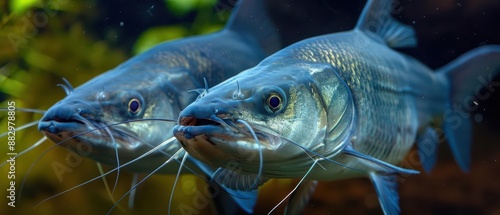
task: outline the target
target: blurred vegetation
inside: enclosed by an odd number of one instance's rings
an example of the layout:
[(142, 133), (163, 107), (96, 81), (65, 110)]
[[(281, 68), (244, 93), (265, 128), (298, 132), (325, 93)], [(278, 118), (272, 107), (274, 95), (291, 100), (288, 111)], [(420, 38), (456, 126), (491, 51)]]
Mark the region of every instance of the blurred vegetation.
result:
[[(148, 14), (152, 16), (158, 13), (171, 13), (173, 20), (164, 23), (175, 23), (168, 25), (149, 26), (138, 35), (134, 34), (127, 35), (128, 31), (138, 26), (132, 26), (125, 20), (105, 26), (107, 20), (112, 19), (108, 11), (100, 10), (98, 2), (61, 0), (57, 1), (15, 0), (9, 0), (6, 5), (2, 5), (1, 17), (0, 46), (0, 63), (2, 70), (0, 78), (1, 84), (0, 90), (4, 95), (2, 101), (8, 96), (21, 97), (24, 93), (26, 85), (36, 78), (39, 82), (44, 79), (43, 85), (59, 82), (61, 77), (66, 77), (75, 85), (82, 83), (95, 75), (115, 66), (133, 55), (140, 53), (161, 42), (180, 38), (188, 36), (208, 33), (221, 29), (224, 23), (221, 17), (226, 19), (229, 13), (215, 14), (214, 6), (215, 0), (192, 0), (188, 1), (168, 0), (157, 2), (152, 1), (149, 9), (141, 15)], [(127, 38), (126, 41), (133, 40), (134, 44), (117, 42), (118, 38)], [(155, 10), (153, 15), (152, 9), (163, 6), (163, 10)], [(33, 99), (35, 104), (40, 103)], [(116, 27), (122, 28), (116, 31)]]
[[(75, 87), (161, 42), (185, 37), (213, 32), (222, 28), (229, 15), (229, 11), (216, 10), (215, 0), (104, 1), (60, 0), (41, 1), (37, 0), (7, 0), (0, 3), (0, 107), (7, 107), (7, 101), (15, 101), (17, 108), (29, 108), (45, 110), (64, 97), (64, 91), (57, 86), (65, 78)], [(47, 141), (39, 147), (18, 158), (16, 164), (16, 188), (19, 195), (22, 181), (26, 180), (23, 186), (22, 197), (16, 201), (16, 208), (8, 207), (5, 197), (0, 202), (0, 214), (105, 214), (113, 205), (100, 180), (47, 201), (36, 208), (33, 206), (50, 197), (99, 175), (95, 162), (87, 158), (78, 166), (64, 176), (64, 180), (60, 184), (51, 165), (67, 162), (69, 152), (61, 147), (54, 147), (53, 142)], [(135, 210), (127, 208), (125, 199), (120, 204), (126, 211), (115, 209), (113, 213), (125, 214), (139, 212), (143, 214), (166, 213), (173, 177), (169, 176), (155, 176), (139, 187)], [(16, 152), (21, 152), (44, 136), (36, 130), (36, 125), (28, 129), (16, 132)], [(122, 172), (114, 197), (118, 199), (130, 188), (131, 174)], [(40, 119), (42, 114), (17, 111), (15, 124), (19, 126)], [(182, 182), (175, 193), (174, 204), (192, 201), (194, 194), (182, 192)], [(1, 166), (1, 181), (0, 188), (5, 191), (8, 185), (6, 178), (10, 165)], [(7, 131), (7, 112), (0, 112), (0, 134)], [(6, 145), (0, 146), (0, 157), (2, 162), (8, 159)], [(193, 176), (181, 176), (181, 181), (194, 181)], [(113, 185), (115, 175), (109, 175), (108, 182)], [(3, 136), (0, 141), (6, 142), (7, 138)], [(203, 182), (198, 181), (198, 186), (203, 186)]]

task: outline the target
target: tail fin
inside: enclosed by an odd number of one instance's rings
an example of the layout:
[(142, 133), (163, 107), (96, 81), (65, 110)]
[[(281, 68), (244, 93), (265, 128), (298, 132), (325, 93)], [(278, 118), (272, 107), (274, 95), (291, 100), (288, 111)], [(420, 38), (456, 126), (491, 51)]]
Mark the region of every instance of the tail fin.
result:
[[(496, 89), (493, 87), (499, 87), (500, 83), (491, 81), (494, 77), (500, 73), (500, 46), (496, 45), (490, 45), (477, 48), (461, 56), (452, 62), (437, 71), (439, 75), (444, 75), (449, 80), (450, 88), (450, 102), (444, 116), (443, 128), (455, 158), (462, 170), (468, 171), (470, 167), (471, 122), (469, 112), (477, 108), (477, 102), (487, 99)], [(485, 92), (480, 90), (486, 88)]]
[(398, 3), (392, 0), (368, 0), (365, 7), (362, 12), (355, 29), (365, 32), (368, 35), (385, 43), (391, 48), (416, 47), (416, 38), (414, 29), (411, 27), (403, 24), (394, 19), (392, 15), (402, 10)]
[(282, 48), (281, 40), (276, 28), (267, 13), (263, 0), (239, 0), (225, 28), (226, 29), (236, 32), (240, 34), (249, 40), (257, 40), (256, 42), (262, 47), (267, 54), (271, 54)]

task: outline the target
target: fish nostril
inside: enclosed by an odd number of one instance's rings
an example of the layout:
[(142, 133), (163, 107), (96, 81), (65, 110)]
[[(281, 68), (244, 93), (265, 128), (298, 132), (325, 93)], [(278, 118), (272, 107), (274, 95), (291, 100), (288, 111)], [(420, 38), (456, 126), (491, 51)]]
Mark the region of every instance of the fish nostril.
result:
[(183, 126), (194, 126), (196, 123), (196, 118), (194, 117), (182, 117), (180, 120), (179, 124)]
[(227, 114), (217, 114), (216, 116), (221, 119), (225, 119), (228, 118), (229, 115)]

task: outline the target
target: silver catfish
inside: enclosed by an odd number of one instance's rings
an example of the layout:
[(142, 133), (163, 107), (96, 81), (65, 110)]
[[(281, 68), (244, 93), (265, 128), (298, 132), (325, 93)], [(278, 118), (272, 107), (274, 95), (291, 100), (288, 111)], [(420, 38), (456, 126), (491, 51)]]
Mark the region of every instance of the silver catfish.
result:
[(424, 169), (430, 171), (435, 163), (437, 138), (436, 130), (443, 130), (460, 167), (467, 172), (470, 165), (470, 152), (471, 130), (469, 119), (462, 117), (457, 110), (484, 84), (476, 77), (491, 77), (498, 73), (500, 68), (500, 46), (484, 46), (470, 52), (435, 72), (416, 60), (391, 49), (397, 47), (409, 47), (417, 44), (413, 29), (394, 20), (391, 15), (394, 4), (389, 0), (368, 0), (354, 30), (310, 38), (296, 43), (270, 56), (257, 65), (209, 89), (209, 93), (202, 96), (183, 110), (174, 129), (174, 134), (191, 156), (219, 168), (214, 177), (218, 182), (235, 189), (244, 190), (255, 189), (270, 178), (303, 178), (307, 180), (331, 180), (358, 177), (369, 177), (375, 186), (384, 214), (398, 214), (397, 176), (404, 174), (415, 174), (419, 172), (395, 166), (403, 159), (417, 140)]
[[(113, 69), (96, 77), (75, 89), (68, 84), (64, 86), (67, 96), (52, 106), (44, 115), (38, 127), (41, 132), (55, 143), (100, 162), (117, 166), (132, 161), (173, 136), (169, 132), (175, 124), (162, 119), (177, 119), (179, 113), (183, 108), (196, 99), (197, 93), (188, 92), (193, 89), (202, 88), (207, 84), (214, 85), (242, 71), (255, 65), (267, 56), (281, 48), (280, 40), (275, 27), (267, 16), (263, 1), (240, 1), (224, 29), (212, 34), (191, 37), (169, 42), (162, 43), (141, 54), (134, 57)], [(172, 162), (156, 170), (182, 147), (175, 141), (126, 166), (122, 166), (124, 170), (136, 172), (155, 172), (167, 174), (177, 174), (179, 162)], [(188, 158), (190, 168), (195, 164), (211, 176), (210, 170), (194, 159)], [(251, 212), (254, 202), (242, 206), (246, 212)]]

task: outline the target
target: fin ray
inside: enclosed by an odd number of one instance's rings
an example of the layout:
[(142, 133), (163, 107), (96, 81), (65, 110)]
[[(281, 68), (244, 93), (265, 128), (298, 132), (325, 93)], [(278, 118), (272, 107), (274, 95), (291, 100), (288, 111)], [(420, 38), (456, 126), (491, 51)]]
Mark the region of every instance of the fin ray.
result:
[[(212, 179), (217, 176), (217, 171), (215, 172), (207, 165), (202, 162), (197, 160), (189, 155), (188, 160), (193, 163), (205, 174), (212, 177), (210, 184), (213, 187), (222, 189), (218, 196), (214, 200), (216, 205), (218, 209), (225, 210), (220, 214), (234, 214), (231, 212), (241, 210), (249, 214), (252, 214), (257, 201), (258, 194), (256, 189), (249, 191), (243, 191), (232, 189), (217, 181)], [(227, 205), (229, 201), (233, 201), (240, 208), (228, 207)]]
[(309, 181), (306, 181), (299, 186), (297, 190), (293, 193), (287, 205), (286, 204), (285, 213), (286, 215), (290, 215), (301, 214), (309, 201), (317, 186), (318, 182), (319, 181), (313, 180)]
[(392, 13), (397, 12), (396, 7), (397, 9), (398, 3), (391, 0), (369, 0), (362, 12), (355, 29), (365, 32), (368, 35), (382, 40), (390, 47), (394, 48), (415, 47), (417, 43), (415, 31), (412, 27), (401, 23), (392, 17)]
[(379, 201), (383, 210), (384, 214), (389, 215), (395, 215), (400, 213), (399, 203), (399, 197), (397, 187), (398, 189), (397, 182), (397, 177), (394, 175), (382, 175), (372, 172), (369, 175), (370, 179), (374, 185), (378, 196)]
[(245, 191), (249, 191), (257, 189), (258, 187), (262, 185), (270, 179), (265, 176), (260, 176), (256, 174), (248, 173), (221, 168), (219, 167), (213, 175), (213, 179), (214, 181), (231, 189)]
[(395, 174), (393, 173), (406, 174), (418, 174), (419, 172), (415, 170), (407, 169), (402, 168), (391, 164), (370, 156), (354, 150), (350, 144), (343, 149), (343, 153), (349, 155), (353, 156), (368, 162), (372, 164), (371, 166), (375, 167), (374, 171), (378, 171), (386, 173)]
[[(495, 92), (494, 87), (500, 87), (500, 82), (493, 82), (493, 77), (498, 76), (500, 72), (500, 46), (496, 45), (489, 45), (480, 47), (466, 53), (445, 66), (437, 70), (438, 75), (441, 75), (448, 80), (450, 88), (450, 102), (444, 114), (443, 127), (446, 137), (454, 156), (455, 160), (463, 171), (468, 172), (470, 168), (470, 153), (472, 137), (472, 128), (469, 111), (477, 107), (468, 103), (477, 100), (483, 100), (488, 98), (491, 93)], [(483, 88), (487, 88), (487, 92), (483, 94), (479, 91)]]
[(424, 170), (428, 173), (432, 170), (435, 165), (437, 159), (437, 155), (438, 137), (435, 129), (430, 127), (428, 127), (422, 135), (418, 137), (417, 144), (419, 156), (422, 165)]
[(268, 15), (265, 2), (262, 0), (239, 0), (236, 5), (230, 18), (230, 19), (226, 25), (226, 29), (236, 32), (250, 41), (255, 40), (269, 55), (277, 51), (281, 48), (281, 39), (277, 31), (277, 29)]

